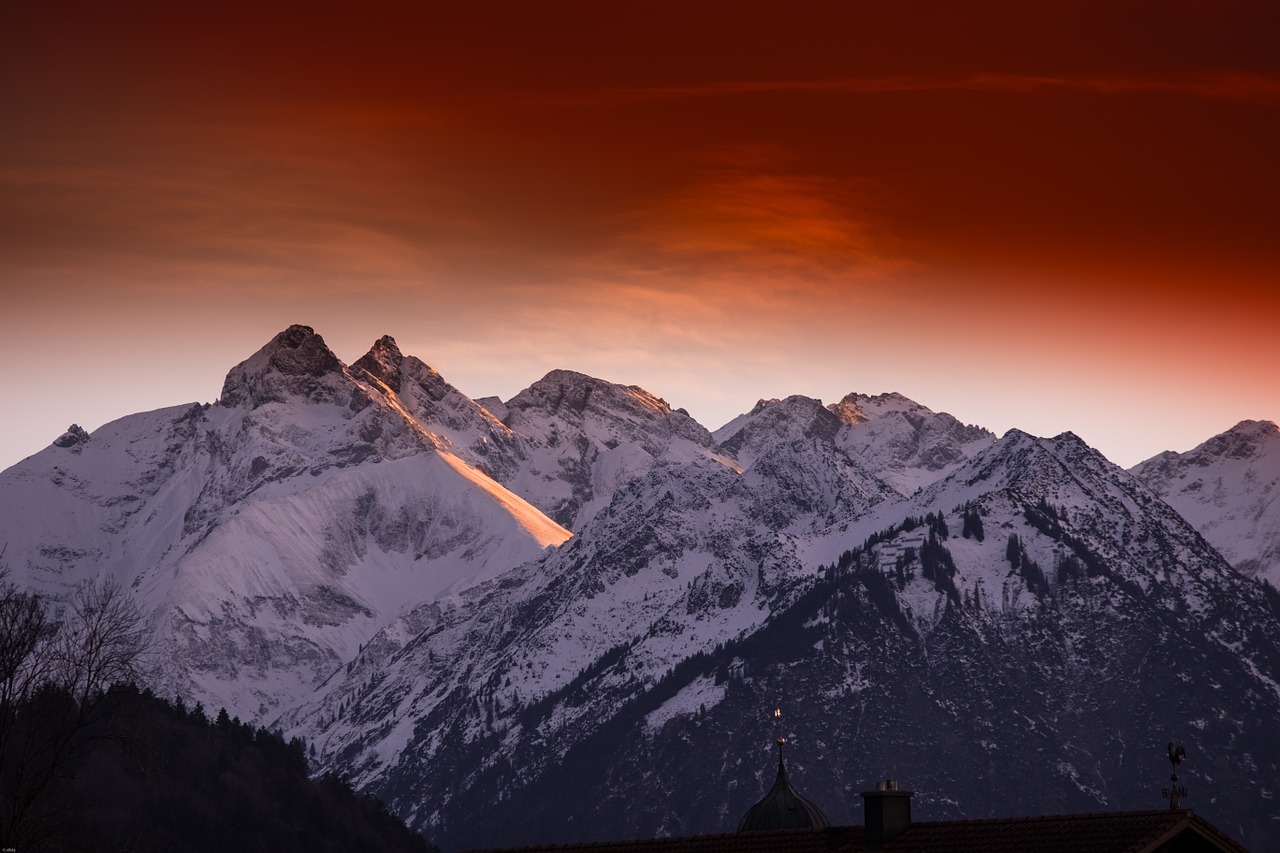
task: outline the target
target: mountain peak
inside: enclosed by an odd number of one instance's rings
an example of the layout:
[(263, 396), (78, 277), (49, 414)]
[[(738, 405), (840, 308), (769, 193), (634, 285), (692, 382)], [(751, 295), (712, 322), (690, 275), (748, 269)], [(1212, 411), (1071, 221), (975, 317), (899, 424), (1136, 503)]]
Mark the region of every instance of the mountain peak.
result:
[(830, 404), (827, 408), (843, 422), (850, 425), (854, 425), (867, 422), (870, 418), (855, 401), (850, 399), (857, 395), (848, 395), (837, 403)]
[(77, 448), (77, 446), (89, 441), (90, 437), (89, 433), (77, 424), (72, 423), (67, 430), (52, 442), (54, 446), (62, 448)]
[(842, 425), (841, 419), (823, 406), (820, 400), (800, 395), (794, 395), (783, 399), (760, 399), (750, 412), (738, 417), (712, 435), (722, 451), (732, 456), (741, 464), (748, 467), (771, 447), (802, 439), (816, 439), (829, 444), (834, 440)]
[(394, 339), (389, 335), (383, 335), (373, 345), (369, 351), (352, 365), (353, 369), (363, 370), (376, 380), (380, 381), (397, 394), (400, 390), (400, 371), (404, 358)]
[(1280, 588), (1280, 499), (1280, 430), (1274, 422), (1245, 420), (1182, 454), (1167, 450), (1129, 469), (1193, 524), (1202, 535), (1239, 571), (1247, 575), (1264, 578)]
[(1268, 420), (1246, 420), (1241, 421), (1222, 434), (1223, 438), (1229, 436), (1248, 441), (1264, 441), (1275, 438), (1280, 433), (1280, 429), (1275, 422)]
[(269, 402), (281, 401), (287, 396), (301, 396), (314, 401), (333, 401), (335, 388), (324, 379), (343, 370), (342, 363), (327, 346), (321, 336), (308, 326), (295, 324), (282, 331), (251, 357), (233, 368), (226, 377), (220, 399), (223, 405), (255, 408)]
[(1272, 442), (1277, 442), (1278, 434), (1277, 424), (1269, 421), (1243, 420), (1224, 432), (1212, 437), (1187, 453), (1179, 456), (1187, 463), (1196, 466), (1205, 466), (1218, 459), (1249, 459), (1266, 455)]
[(888, 392), (877, 395), (868, 395), (857, 393), (846, 394), (838, 403), (831, 404), (827, 408), (848, 424), (853, 425), (867, 422), (890, 412), (917, 412), (932, 415), (932, 411), (897, 392)]
[(567, 417), (571, 421), (579, 421), (589, 409), (602, 408), (628, 412), (643, 418), (659, 418), (674, 414), (667, 402), (638, 386), (623, 386), (570, 370), (557, 369), (550, 372), (506, 403), (508, 407), (517, 408), (537, 407), (546, 412)]

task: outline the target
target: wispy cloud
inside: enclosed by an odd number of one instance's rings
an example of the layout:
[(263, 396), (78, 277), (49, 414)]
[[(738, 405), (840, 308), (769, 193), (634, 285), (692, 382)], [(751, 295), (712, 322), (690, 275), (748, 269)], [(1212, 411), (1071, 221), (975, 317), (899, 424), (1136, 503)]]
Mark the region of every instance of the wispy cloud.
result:
[[(635, 355), (634, 363), (668, 363), (674, 353), (699, 353), (705, 359), (727, 358), (730, 351), (750, 350), (765, 329), (826, 328), (852, 315), (881, 316), (900, 301), (895, 281), (915, 269), (893, 235), (886, 232), (877, 213), (874, 189), (860, 182), (788, 170), (784, 154), (746, 145), (742, 150), (717, 150), (686, 184), (655, 196), (614, 220), (611, 236), (599, 250), (565, 260), (563, 279), (534, 304), (529, 294), (492, 321), (511, 325), (513, 334), (541, 353), (559, 352), (569, 339), (599, 351)], [(629, 362), (624, 359), (601, 366), (624, 374)]]
[(722, 272), (795, 275), (809, 273), (819, 277), (883, 273), (902, 268), (906, 261), (892, 250), (889, 236), (878, 232), (869, 189), (860, 183), (831, 177), (742, 168), (710, 168), (684, 187), (660, 196), (626, 217), (617, 250), (644, 259), (656, 270), (716, 269)]
[(1270, 105), (1280, 104), (1280, 76), (1255, 73), (1229, 72), (1171, 75), (1096, 74), (1046, 75), (999, 73), (938, 74), (783, 80), (740, 80), (673, 86), (625, 88), (566, 97), (566, 102), (593, 103), (718, 98), (751, 95), (813, 93), (837, 95), (866, 95), (923, 92), (982, 92), (1024, 94), (1051, 91), (1077, 91), (1111, 94), (1167, 93), (1194, 97)]
[(70, 157), (54, 157), (0, 167), (0, 264), (33, 280), (76, 274), (126, 289), (186, 290), (211, 285), (230, 290), (256, 290), (264, 286), (295, 293), (417, 284), (444, 265), (444, 249), (476, 241), (474, 224), (449, 201), (443, 182), (392, 159), (384, 149), (362, 149), (337, 134), (320, 134), (327, 125), (274, 128), (179, 124), (149, 126), (113, 139), (99, 163), (75, 164)]

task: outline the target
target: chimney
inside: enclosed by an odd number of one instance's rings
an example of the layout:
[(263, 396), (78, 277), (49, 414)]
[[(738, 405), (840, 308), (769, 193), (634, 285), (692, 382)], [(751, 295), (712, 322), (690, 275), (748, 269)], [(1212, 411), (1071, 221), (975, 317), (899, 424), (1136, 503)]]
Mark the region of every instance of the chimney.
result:
[(864, 803), (864, 837), (867, 850), (879, 850), (897, 838), (909, 829), (911, 824), (910, 802), (913, 792), (899, 790), (897, 780), (892, 779), (877, 783), (876, 790), (861, 793)]

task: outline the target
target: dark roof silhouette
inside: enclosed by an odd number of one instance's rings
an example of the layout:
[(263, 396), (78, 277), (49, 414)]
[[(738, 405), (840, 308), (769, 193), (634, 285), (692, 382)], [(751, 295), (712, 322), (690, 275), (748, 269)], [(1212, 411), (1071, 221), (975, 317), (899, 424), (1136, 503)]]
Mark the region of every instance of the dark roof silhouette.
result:
[[(944, 821), (914, 823), (901, 835), (881, 848), (886, 853), (1105, 853), (1249, 853), (1244, 848), (1190, 810), (1164, 810), (1100, 813), (1037, 817)], [(862, 826), (791, 829), (684, 837), (513, 848), (506, 853), (551, 853), (795, 853), (863, 853), (867, 851)]]
[(506, 849), (501, 853), (540, 853), (554, 851), (566, 853), (670, 853), (829, 853), (840, 849), (851, 837), (849, 833), (855, 833), (860, 844), (862, 831), (861, 826), (835, 829), (791, 829), (618, 841), (539, 845)]
[[(1211, 824), (1187, 810), (1162, 809), (1149, 811), (1095, 813), (1055, 816), (914, 823), (904, 834), (882, 848), (888, 853), (1019, 853), (1026, 851), (1041, 853), (1197, 853), (1247, 853), (1246, 849), (1232, 840)], [(860, 853), (865, 847), (852, 845), (842, 848), (843, 853)]]
[(778, 768), (775, 783), (766, 795), (746, 812), (737, 828), (738, 832), (787, 829), (823, 829), (830, 824), (820, 809), (797, 792), (787, 779), (783, 755), (784, 740), (778, 739)]

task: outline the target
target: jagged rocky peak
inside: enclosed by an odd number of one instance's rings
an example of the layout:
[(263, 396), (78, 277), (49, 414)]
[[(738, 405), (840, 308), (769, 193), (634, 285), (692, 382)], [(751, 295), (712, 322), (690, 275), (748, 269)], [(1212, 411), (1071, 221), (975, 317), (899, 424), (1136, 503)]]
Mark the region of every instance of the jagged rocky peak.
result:
[(852, 425), (866, 423), (890, 412), (918, 412), (923, 415), (932, 415), (933, 413), (917, 402), (894, 391), (881, 394), (868, 394), (850, 393), (845, 395), (840, 402), (831, 403), (827, 408), (845, 423)]
[(965, 425), (948, 413), (937, 413), (897, 393), (886, 393), (873, 396), (851, 393), (829, 409), (844, 424), (836, 442), (873, 472), (887, 479), (893, 487), (903, 494), (910, 494), (918, 488), (943, 476), (967, 459), (979, 453), (995, 439), (994, 434), (980, 427)]
[(326, 345), (322, 337), (309, 326), (293, 325), (277, 335), (253, 356), (233, 368), (226, 377), (220, 400), (223, 405), (255, 408), (270, 402), (280, 402), (289, 397), (299, 397), (314, 402), (348, 402), (343, 397), (343, 390), (332, 380), (343, 373), (343, 364)]
[(351, 366), (356, 375), (366, 374), (398, 394), (404, 392), (407, 386), (415, 386), (423, 392), (426, 400), (434, 403), (451, 396), (470, 405), (474, 405), (452, 386), (433, 368), (415, 356), (402, 354), (394, 338), (386, 334), (376, 341), (370, 350)]
[(1260, 459), (1272, 452), (1280, 456), (1280, 431), (1273, 421), (1243, 420), (1228, 430), (1210, 438), (1186, 453), (1167, 450), (1137, 464), (1130, 471), (1154, 487), (1162, 488), (1171, 481), (1190, 476), (1195, 470), (1206, 469), (1228, 460), (1249, 460)]
[(852, 401), (848, 398), (856, 395), (848, 395), (839, 402), (828, 405), (828, 409), (843, 422), (850, 425), (854, 425), (868, 421), (870, 417), (857, 405), (856, 401)]
[(1127, 483), (1137, 483), (1074, 433), (1065, 432), (1052, 438), (1037, 437), (1013, 427), (982, 453), (970, 460), (963, 472), (956, 475), (967, 482), (970, 487), (980, 483), (984, 489), (992, 490), (1013, 486), (1025, 493), (1053, 495), (1069, 481), (1078, 483), (1085, 479), (1101, 482), (1121, 481)]
[(554, 370), (506, 402), (508, 424), (513, 424), (528, 415), (539, 413), (557, 418), (579, 429), (589, 423), (617, 426), (628, 424), (635, 428), (644, 423), (646, 431), (661, 423), (660, 432), (684, 437), (704, 446), (711, 443), (710, 434), (682, 409), (672, 409), (666, 401), (639, 387), (615, 384), (569, 370)]
[[(405, 408), (433, 429), (448, 432), (480, 430), (475, 438), (491, 433), (496, 427), (498, 432), (506, 432), (505, 428), (483, 408), (446, 381), (439, 372), (415, 356), (403, 354), (392, 337), (385, 335), (376, 341), (370, 351), (352, 365), (352, 373), (358, 379), (368, 377), (399, 395)], [(466, 437), (455, 434), (452, 439), (467, 444)]]
[(738, 417), (713, 434), (723, 452), (732, 455), (746, 467), (774, 446), (802, 439), (815, 439), (827, 443), (832, 442), (842, 426), (842, 420), (819, 400), (799, 395), (795, 395), (782, 399), (762, 399), (746, 414)]
[(373, 345), (369, 351), (352, 365), (353, 370), (363, 371), (395, 392), (399, 393), (401, 385), (401, 368), (405, 359), (394, 339), (389, 335), (383, 335)]
[(820, 400), (801, 395), (792, 395), (782, 399), (775, 398), (759, 400), (748, 415), (753, 417), (767, 413), (771, 417), (776, 417), (800, 415), (824, 418), (824, 413), (829, 412), (823, 406)]
[(1130, 472), (1147, 484), (1196, 528), (1241, 573), (1266, 579), (1280, 588), (1280, 432), (1274, 422), (1245, 420), (1185, 453), (1165, 451), (1131, 468)]
[(663, 400), (636, 386), (620, 386), (573, 371), (557, 369), (550, 372), (508, 402), (508, 407), (524, 409), (537, 408), (551, 414), (558, 414), (574, 420), (574, 415), (581, 416), (594, 404), (594, 408), (623, 408), (650, 418), (664, 416), (672, 412), (670, 406)]
[(934, 414), (931, 410), (897, 392), (889, 392), (876, 395), (867, 395), (856, 393), (849, 393), (837, 403), (831, 404), (828, 408), (845, 422), (852, 425), (863, 423), (888, 413), (901, 412), (908, 412), (926, 415)]
[(85, 442), (89, 441), (90, 437), (89, 433), (77, 424), (74, 423), (69, 426), (67, 431), (54, 440), (53, 445), (60, 448), (76, 448)]
[(1211, 438), (1195, 449), (1190, 456), (1200, 457), (1246, 459), (1256, 457), (1266, 452), (1270, 443), (1280, 440), (1280, 431), (1275, 423), (1271, 421), (1244, 420), (1225, 432)]
[(474, 402), (499, 420), (505, 420), (508, 414), (506, 403), (502, 401), (500, 397), (496, 396), (477, 397)]

